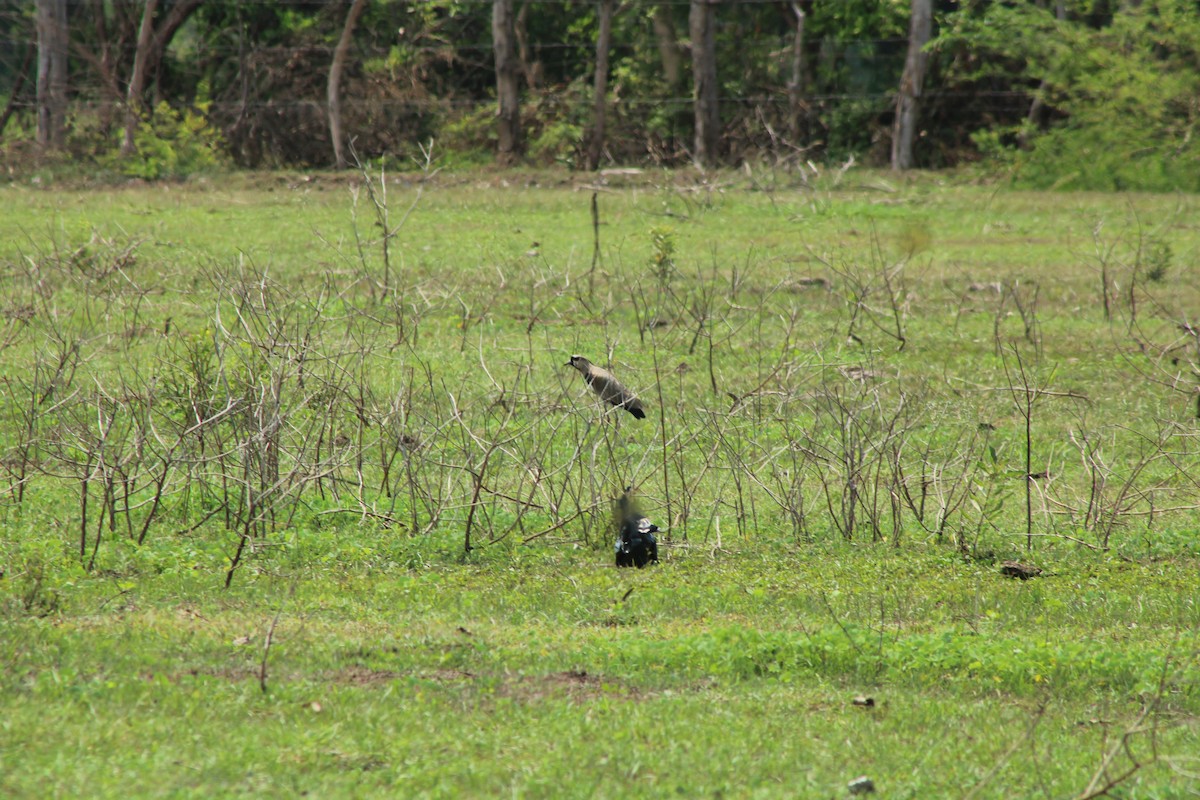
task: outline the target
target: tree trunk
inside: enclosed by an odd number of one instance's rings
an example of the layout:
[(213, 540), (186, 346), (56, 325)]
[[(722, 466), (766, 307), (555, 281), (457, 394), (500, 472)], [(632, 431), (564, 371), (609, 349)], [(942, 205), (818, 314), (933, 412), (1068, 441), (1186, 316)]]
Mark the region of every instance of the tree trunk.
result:
[(520, 122), (518, 74), (518, 61), (515, 51), (515, 26), (513, 0), (493, 0), (492, 34), (497, 86), (497, 101), (498, 144), (497, 161), (501, 166), (509, 166), (515, 163), (523, 149), (522, 134)]
[(672, 91), (678, 89), (682, 81), (682, 54), (678, 43), (670, 8), (665, 5), (657, 5), (652, 18), (652, 23), (662, 65), (664, 81), (667, 87)]
[(25, 55), (19, 68), (4, 111), (0, 116), (0, 138), (3, 133), (19, 102), (36, 49), (34, 46), (27, 46)]
[(138, 36), (134, 60), (126, 100), (126, 117), (124, 135), (121, 150), (123, 157), (136, 153), (135, 135), (142, 109), (142, 96), (146, 83), (147, 65), (153, 32), (153, 18), (157, 5), (157, 0), (146, 0)]
[(804, 57), (806, 13), (800, 2), (792, 1), (791, 6), (796, 20), (791, 53), (791, 74), (788, 86), (790, 132), (794, 143), (797, 147), (803, 131), (804, 95), (806, 88), (804, 69)]
[(715, 7), (720, 0), (691, 0), (689, 23), (692, 51), (694, 88), (693, 92), (694, 104), (695, 132), (693, 157), (697, 167), (706, 168), (716, 166), (720, 129), (715, 43)]
[(919, 104), (927, 61), (927, 54), (922, 51), (932, 34), (932, 0), (911, 0), (911, 13), (909, 43), (905, 66), (898, 93), (892, 143), (892, 170), (905, 170), (913, 167), (913, 148), (918, 121)]
[(158, 28), (154, 33), (153, 39), (147, 55), (147, 75), (156, 75), (159, 71), (159, 66), (163, 56), (178, 30), (202, 4), (205, 0), (177, 0), (165, 14)]
[(333, 146), (336, 169), (345, 169), (348, 164), (345, 155), (341, 116), (340, 85), (346, 59), (357, 23), (366, 5), (366, 0), (354, 0), (347, 14), (341, 35), (335, 48), (328, 76), (327, 95), (328, 112), (331, 138)]
[(591, 170), (598, 170), (604, 146), (606, 130), (607, 95), (607, 84), (609, 72), (609, 52), (611, 40), (612, 19), (614, 15), (616, 0), (599, 0), (599, 13), (594, 80), (594, 105), (593, 124), (588, 146), (586, 169)]
[(122, 99), (120, 83), (115, 73), (113, 52), (103, 0), (91, 0), (89, 7), (95, 31), (95, 43), (96, 51), (93, 55), (77, 45), (76, 49), (97, 71), (106, 96), (98, 111), (100, 136), (107, 138), (113, 127), (116, 114)]
[(526, 82), (527, 87), (532, 90), (536, 90), (541, 86), (542, 64), (533, 60), (531, 54), (531, 49), (529, 45), (527, 23), (529, 12), (529, 2), (527, 0), (522, 3), (515, 19), (514, 32), (517, 45), (517, 53), (519, 65)]
[(67, 59), (68, 47), (67, 0), (37, 0), (36, 17), (38, 43), (36, 95), (36, 103), (38, 115), (37, 140), (39, 146), (46, 149), (61, 149), (65, 143), (65, 125), (67, 98)]
[[(1039, 124), (1044, 104), (1044, 96), (1048, 86), (1048, 81), (1043, 79), (1032, 102), (1027, 115), (1026, 124), (1018, 134), (1017, 139), (1018, 145), (1022, 148), (1028, 148), (1031, 136)], [(1056, 19), (1060, 22), (1065, 21), (1066, 15), (1065, 0), (1057, 0), (1055, 11)]]

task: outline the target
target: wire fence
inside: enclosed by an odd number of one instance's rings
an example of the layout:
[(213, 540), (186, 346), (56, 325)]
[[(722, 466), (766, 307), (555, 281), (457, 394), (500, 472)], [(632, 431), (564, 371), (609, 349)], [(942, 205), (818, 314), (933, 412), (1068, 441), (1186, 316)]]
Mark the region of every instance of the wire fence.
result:
[[(747, 148), (772, 145), (784, 133), (803, 147), (815, 146), (843, 152), (860, 152), (878, 142), (899, 82), (908, 41), (900, 35), (851, 38), (825, 36), (806, 43), (808, 55), (802, 87), (794, 90), (793, 33), (784, 21), (758, 29), (736, 17), (738, 6), (771, 6), (790, 16), (792, 3), (779, 0), (727, 0), (717, 4), (720, 18), (738, 34), (725, 40), (717, 70), (723, 85), (717, 102), (728, 137), (757, 142)], [(309, 43), (256, 46), (237, 25), (217, 36), (178, 36), (152, 81), (146, 101), (151, 107), (166, 99), (175, 109), (200, 109), (244, 162), (274, 159), (276, 163), (310, 163), (325, 159), (330, 148), (326, 77), (333, 54), (331, 14)], [(391, 152), (401, 143), (444, 137), (449, 125), (466, 147), (485, 146), (495, 105), (493, 46), (477, 16), (470, 26), (455, 28), (466, 40), (431, 41), (427, 31), (359, 30), (341, 86), (341, 110), (347, 131), (365, 152)], [(623, 157), (639, 158), (638, 148), (659, 148), (661, 139), (673, 140), (677, 155), (690, 139), (693, 107), (685, 35), (681, 50), (682, 79), (672, 88), (663, 81), (653, 39), (613, 42), (609, 52), (614, 69), (609, 81), (610, 137), (639, 140), (625, 145)], [(539, 127), (581, 132), (591, 123), (594, 43), (577, 31), (552, 38), (523, 39), (524, 120), (538, 136)], [(0, 112), (7, 112), (4, 139), (28, 135), (34, 124), (36, 63), (27, 19), (24, 38), (15, 26), (0, 35)], [(94, 55), (72, 46), (68, 114), (79, 131), (88, 119), (117, 120), (126, 112), (127, 63), (102, 77)], [(1012, 119), (1028, 101), (1027, 93), (1005, 85), (939, 86), (935, 82), (924, 91), (925, 104), (955, 113), (971, 107), (977, 117)], [(245, 0), (244, 8), (289, 7), (314, 11), (323, 5), (303, 0)], [(590, 0), (517, 0), (517, 5), (585, 10)], [(691, 0), (649, 0), (624, 4), (627, 10), (691, 6)], [(91, 0), (67, 0), (83, 20), (95, 8)], [(492, 5), (492, 0), (454, 0), (455, 7), (478, 10)], [(946, 130), (959, 123), (938, 121)]]

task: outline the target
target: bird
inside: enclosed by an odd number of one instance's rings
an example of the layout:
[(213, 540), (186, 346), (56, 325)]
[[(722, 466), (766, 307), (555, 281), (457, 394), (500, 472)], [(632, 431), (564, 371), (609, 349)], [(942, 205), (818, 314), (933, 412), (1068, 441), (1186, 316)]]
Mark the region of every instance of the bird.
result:
[(574, 354), (565, 366), (572, 366), (581, 373), (589, 385), (601, 399), (615, 406), (623, 408), (636, 418), (641, 419), (645, 418), (644, 408), (640, 400), (608, 371), (591, 363), (587, 358)]
[(651, 522), (640, 510), (631, 497), (632, 489), (628, 487), (616, 503), (616, 519), (619, 533), (615, 545), (616, 567), (643, 567), (648, 563), (658, 561), (656, 540), (653, 534), (659, 531), (658, 526)]

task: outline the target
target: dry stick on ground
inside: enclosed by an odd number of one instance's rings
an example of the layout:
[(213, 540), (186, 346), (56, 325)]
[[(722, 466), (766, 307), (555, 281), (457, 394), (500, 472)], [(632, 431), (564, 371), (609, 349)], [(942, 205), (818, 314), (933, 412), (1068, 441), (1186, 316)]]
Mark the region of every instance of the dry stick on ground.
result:
[[(659, 423), (659, 432), (662, 444), (661, 449), (661, 467), (663, 475), (663, 488), (666, 507), (666, 516), (668, 528), (664, 539), (668, 542), (672, 540), (675, 524), (669, 476), (668, 461), (669, 457), (668, 448), (667, 418), (663, 388), (662, 371), (660, 365), (657, 334), (651, 329), (651, 350), (654, 369)], [(686, 527), (682, 533), (683, 541), (687, 539)]]
[[(881, 245), (874, 221), (872, 221), (872, 247), (879, 267), (879, 271), (886, 293), (891, 313), (894, 330), (890, 333), (899, 343), (897, 352), (903, 351), (907, 342), (904, 326), (904, 313), (901, 307), (900, 295), (904, 290), (903, 281), (899, 282), (897, 286), (893, 286), (893, 280), (901, 276), (906, 266), (906, 260), (902, 260), (893, 267), (889, 267), (884, 258)], [(881, 330), (885, 330), (881, 324), (875, 323)]]
[(1101, 297), (1105, 320), (1110, 321), (1112, 317), (1111, 297), (1112, 293), (1112, 279), (1110, 273), (1110, 264), (1119, 240), (1106, 244), (1102, 241), (1101, 234), (1103, 227), (1103, 220), (1098, 220), (1091, 231), (1095, 259), (1099, 266), (1101, 281)]
[[(941, 463), (933, 452), (931, 442), (927, 442), (915, 460), (920, 464), (919, 489), (915, 497), (910, 487), (912, 481), (906, 471), (900, 447), (893, 450), (893, 466), (895, 482), (900, 499), (913, 513), (919, 525), (928, 532), (934, 534), (938, 543), (942, 541), (949, 520), (969, 498), (983, 464), (982, 455), (988, 445), (988, 432), (976, 427), (963, 447), (964, 433), (960, 433), (945, 452), (959, 454), (948, 463)], [(927, 507), (931, 499), (938, 509), (932, 525), (926, 523)], [(961, 466), (947, 486), (943, 478), (949, 467), (956, 464)]]
[[(259, 667), (259, 682), (261, 693), (266, 694), (268, 690), (268, 660), (276, 628), (283, 611), (283, 604), (280, 605), (269, 626), (265, 638), (262, 656)], [(297, 577), (292, 583), (289, 589), (286, 600), (290, 601), (294, 596), (299, 578)]]
[(826, 591), (822, 588), (818, 594), (822, 604), (829, 615), (854, 650), (856, 654), (862, 655), (862, 648), (848, 629), (836, 612), (830, 602)]
[(1042, 352), (1042, 339), (1040, 329), (1040, 324), (1037, 313), (1040, 294), (1040, 285), (1036, 282), (1032, 282), (1032, 293), (1028, 296), (1024, 296), (1021, 290), (1021, 284), (1019, 280), (1011, 284), (1006, 284), (1005, 289), (1011, 296), (1021, 318), (1024, 329), (1024, 336), (1035, 348), (1040, 359)]
[[(828, 463), (841, 468), (841, 474), (827, 475), (828, 470), (818, 470), (818, 476), (832, 522), (844, 539), (851, 540), (860, 524), (858, 513), (861, 508), (870, 526), (873, 540), (882, 539), (883, 512), (881, 508), (882, 474), (888, 463), (887, 455), (889, 446), (906, 442), (911, 430), (905, 423), (907, 412), (907, 399), (902, 393), (896, 406), (892, 411), (884, 409), (878, 389), (872, 389), (863, 394), (848, 395), (839, 387), (825, 383), (818, 399), (825, 414), (817, 418), (830, 420), (835, 440)], [(898, 508), (889, 496), (889, 505), (894, 513)], [(888, 486), (889, 495), (896, 490), (894, 486)], [(893, 533), (898, 522), (893, 518)]]
[[(318, 357), (314, 349), (321, 340), (325, 322), (320, 303), (291, 295), (269, 280), (264, 272), (233, 276), (215, 275), (212, 280), (226, 306), (234, 315), (228, 328), (224, 323), (219, 303), (213, 326), (218, 333), (218, 368), (226, 393), (243, 398), (243, 413), (230, 418), (229, 440), (236, 443), (230, 461), (220, 460), (222, 484), (226, 490), (227, 528), (236, 531), (239, 539), (224, 580), (228, 588), (252, 539), (260, 539), (283, 523), (290, 524), (308, 485), (336, 475), (340, 465), (334, 460), (321, 462), (313, 447), (326, 423), (322, 415), (306, 413), (328, 386), (304, 365)], [(243, 357), (250, 359), (248, 377), (227, 367), (220, 343), (228, 348), (242, 346)]]
[[(496, 453), (507, 454), (506, 448), (524, 435), (532, 428), (532, 423), (510, 431), (509, 427), (515, 418), (517, 403), (501, 403), (505, 413), (499, 421), (497, 430), (488, 439), (472, 430), (461, 411), (456, 411), (452, 418), (458, 423), (462, 439), (466, 463), (462, 468), (471, 478), (471, 496), (465, 528), (463, 554), (468, 555), (472, 549), (471, 536), (481, 503), (481, 497), (486, 488), (486, 475)], [(488, 491), (489, 496), (502, 498), (518, 504), (517, 516), (525, 513), (526, 504), (516, 498), (493, 491)], [(483, 454), (478, 466), (472, 466), (469, 450), (474, 446)], [(481, 368), (490, 379), (491, 375), (483, 359), (481, 346), (480, 357)], [(493, 384), (501, 389), (501, 396), (506, 390), (492, 379)], [(488, 529), (489, 538), (495, 538), (495, 530)], [(452, 394), (450, 399), (455, 402)]]
[[(545, 275), (536, 275), (531, 266), (530, 273), (530, 285), (528, 291), (528, 320), (525, 328), (528, 362), (528, 368), (531, 372), (534, 368), (534, 348), (532, 342), (533, 331), (546, 312), (552, 308), (553, 304), (563, 297), (570, 284), (570, 267), (568, 266), (561, 288), (557, 288), (550, 294), (549, 298), (538, 304), (537, 299), (539, 294), (537, 290), (549, 285), (551, 279)], [(479, 341), (482, 349), (482, 334)], [(554, 274), (551, 269), (550, 276)]]

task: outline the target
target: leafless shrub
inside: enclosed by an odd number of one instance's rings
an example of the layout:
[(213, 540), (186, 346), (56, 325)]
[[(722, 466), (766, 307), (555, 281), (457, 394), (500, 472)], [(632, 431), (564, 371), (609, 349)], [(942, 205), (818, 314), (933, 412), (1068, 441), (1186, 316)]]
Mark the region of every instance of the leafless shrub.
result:
[(904, 273), (910, 262), (912, 252), (894, 261), (889, 261), (885, 256), (876, 231), (872, 230), (872, 246), (867, 263), (861, 263), (854, 257), (811, 254), (834, 275), (835, 290), (842, 294), (844, 307), (847, 314), (846, 338), (860, 344), (864, 343), (858, 332), (864, 324), (868, 324), (897, 342), (897, 351), (903, 350), (906, 344), (906, 324), (909, 305), (909, 294)]
[[(947, 445), (935, 445), (929, 438), (922, 442), (914, 435), (893, 443), (890, 456), (894, 482), (900, 499), (919, 526), (941, 543), (949, 527), (977, 494), (988, 463), (988, 455), (995, 462), (995, 451), (990, 442), (990, 426), (979, 425), (968, 431), (960, 430)], [(963, 547), (961, 538), (954, 544)]]
[(1110, 549), (1114, 532), (1133, 520), (1140, 519), (1148, 526), (1152, 525), (1156, 514), (1192, 510), (1197, 506), (1185, 500), (1192, 491), (1163, 480), (1154, 468), (1161, 463), (1169, 465), (1173, 476), (1187, 478), (1190, 472), (1180, 463), (1192, 455), (1186, 449), (1189, 437), (1174, 423), (1160, 421), (1152, 431), (1137, 431), (1125, 426), (1116, 426), (1106, 429), (1090, 429), (1082, 415), (1068, 437), (1078, 453), (1085, 481), (1081, 489), (1069, 494), (1065, 492), (1051, 499), (1058, 511), (1068, 515), (1075, 524), (1095, 537), (1093, 546), (1103, 550)]
[(809, 449), (820, 457), (824, 468), (816, 470), (823, 497), (833, 525), (839, 535), (848, 541), (867, 531), (872, 541), (891, 539), (898, 544), (902, 526), (902, 506), (890, 455), (898, 448), (902, 449), (911, 432), (910, 399), (903, 391), (894, 398), (887, 398), (879, 387), (868, 381), (827, 379), (818, 390), (815, 400), (817, 419)]
[(1004, 321), (1012, 315), (1008, 310), (1009, 301), (1015, 307), (1023, 325), (1023, 337), (1033, 347), (1038, 358), (1042, 356), (1042, 341), (1038, 313), (1040, 293), (1040, 285), (1035, 281), (1015, 281), (1003, 283), (994, 317), (993, 328), (993, 340), (996, 356), (1002, 356), (1005, 344), (1003, 329)]

